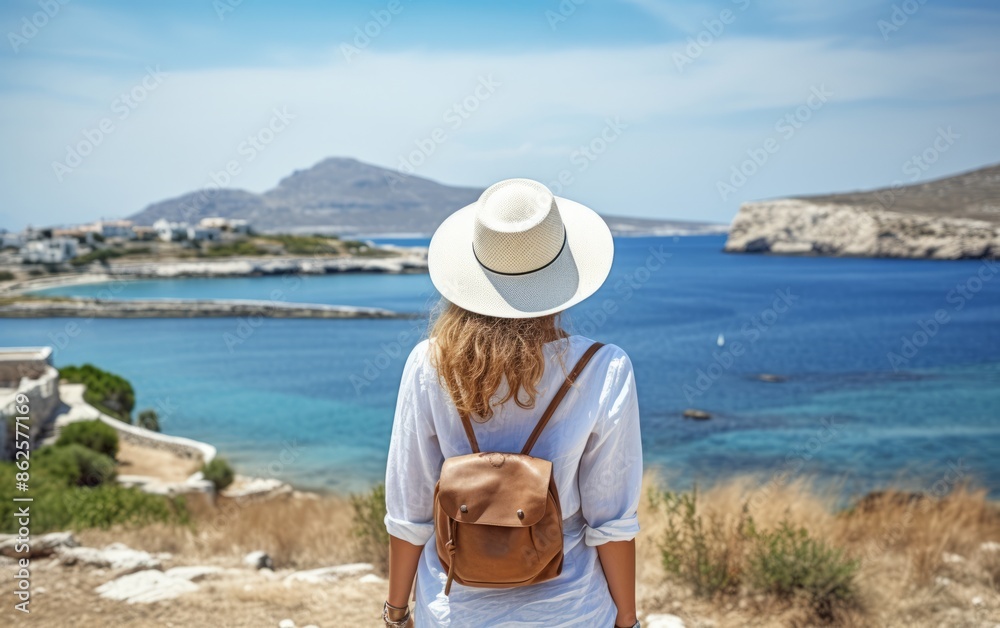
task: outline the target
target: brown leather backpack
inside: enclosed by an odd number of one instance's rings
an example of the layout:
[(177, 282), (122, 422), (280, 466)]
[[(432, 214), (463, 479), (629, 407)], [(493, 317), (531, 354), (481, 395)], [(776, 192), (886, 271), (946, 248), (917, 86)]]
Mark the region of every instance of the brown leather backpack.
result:
[(434, 495), (434, 515), (437, 554), (448, 576), (444, 592), (448, 596), (453, 580), (470, 587), (511, 588), (538, 583), (558, 577), (563, 567), (563, 539), (562, 514), (551, 462), (530, 456), (530, 452), (545, 426), (573, 383), (602, 343), (594, 343), (584, 353), (542, 415), (520, 453), (480, 452), (469, 416), (462, 414), (461, 419), (473, 453), (449, 458), (444, 461)]

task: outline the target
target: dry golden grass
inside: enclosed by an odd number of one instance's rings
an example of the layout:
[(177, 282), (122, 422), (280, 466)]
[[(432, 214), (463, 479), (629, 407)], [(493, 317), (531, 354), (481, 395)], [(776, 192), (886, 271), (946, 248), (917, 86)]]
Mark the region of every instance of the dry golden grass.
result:
[(153, 552), (167, 552), (184, 555), (192, 560), (241, 557), (250, 551), (261, 550), (267, 552), (274, 561), (276, 569), (289, 568), (299, 569), (337, 564), (359, 559), (359, 544), (351, 533), (352, 511), (347, 498), (329, 495), (298, 497), (288, 495), (267, 500), (243, 501), (220, 497), (213, 508), (196, 501), (191, 503), (193, 526), (185, 527), (158, 524), (136, 529), (88, 530), (78, 535), (84, 544), (99, 546), (116, 541)]
[[(718, 541), (736, 547), (741, 543), (735, 531), (745, 504), (758, 529), (770, 529), (785, 521), (808, 530), (809, 534), (842, 549), (861, 563), (857, 574), (858, 606), (841, 613), (836, 620), (839, 624), (894, 626), (980, 625), (979, 620), (1000, 621), (1000, 552), (981, 552), (983, 542), (1000, 540), (1000, 505), (986, 499), (986, 492), (959, 485), (941, 499), (893, 490), (870, 495), (849, 510), (836, 509), (836, 493), (818, 491), (805, 479), (779, 485), (767, 485), (750, 478), (732, 478), (698, 494), (698, 513), (720, 521), (728, 536)], [(810, 625), (816, 622), (807, 609), (786, 602), (740, 593), (733, 599), (700, 601), (675, 583), (673, 589), (685, 608), (706, 609), (692, 616), (719, 616), (708, 609), (731, 605), (754, 611), (754, 624), (776, 620), (775, 625)], [(661, 555), (658, 544), (665, 531), (665, 519), (646, 500), (640, 513), (643, 529), (639, 542), (640, 590), (646, 592), (659, 586), (670, 587), (660, 566)], [(664, 483), (649, 473), (644, 480), (648, 488), (659, 488)], [(944, 561), (945, 553), (960, 556), (963, 561), (949, 564)], [(741, 625), (745, 618), (722, 619), (722, 625)], [(973, 608), (970, 601), (977, 596), (984, 598), (984, 605)], [(953, 584), (941, 586), (939, 578), (947, 578)], [(956, 611), (969, 619), (958, 618)]]
[[(728, 522), (737, 522), (745, 503), (759, 528), (771, 528), (785, 519), (861, 560), (856, 580), (860, 598), (858, 606), (836, 615), (840, 626), (992, 626), (1000, 621), (1000, 552), (981, 552), (980, 545), (987, 541), (1000, 542), (1000, 509), (981, 492), (960, 487), (941, 499), (915, 498), (905, 493), (889, 492), (869, 497), (851, 511), (837, 511), (835, 495), (817, 491), (805, 481), (763, 487), (749, 478), (736, 478), (699, 492), (699, 510)], [(351, 532), (353, 511), (348, 498), (327, 495), (244, 502), (220, 499), (216, 507), (196, 507), (191, 528), (152, 525), (140, 529), (90, 530), (78, 535), (84, 545), (100, 546), (115, 541), (148, 551), (174, 553), (171, 565), (216, 564), (237, 568), (244, 553), (261, 549), (272, 555), (277, 569), (305, 569), (370, 559)], [(274, 625), (282, 617), (294, 617), (298, 623), (378, 625), (376, 612), (385, 594), (385, 585), (348, 582), (288, 589), (279, 582), (240, 580), (207, 583), (199, 593), (154, 605), (123, 605), (101, 599), (102, 617), (120, 607), (128, 625)], [(637, 592), (640, 617), (653, 613), (679, 614), (690, 628), (705, 626), (809, 626), (818, 624), (810, 609), (795, 600), (783, 600), (745, 591), (709, 599), (696, 597), (684, 584), (666, 578), (660, 548), (666, 522), (662, 514), (643, 498), (639, 513), (642, 530), (637, 540)], [(97, 604), (93, 588), (97, 578), (77, 568), (70, 586), (70, 568), (53, 567), (45, 586), (52, 591), (61, 579), (58, 597), (50, 594), (47, 616), (56, 618), (75, 607)], [(664, 486), (656, 476), (646, 474), (646, 490)], [(943, 553), (962, 555), (963, 562), (945, 562)], [(96, 617), (79, 625), (102, 625)], [(983, 605), (973, 607), (972, 597), (982, 597)], [(226, 617), (208, 620), (220, 608)], [(952, 582), (945, 587), (934, 581), (942, 577)]]

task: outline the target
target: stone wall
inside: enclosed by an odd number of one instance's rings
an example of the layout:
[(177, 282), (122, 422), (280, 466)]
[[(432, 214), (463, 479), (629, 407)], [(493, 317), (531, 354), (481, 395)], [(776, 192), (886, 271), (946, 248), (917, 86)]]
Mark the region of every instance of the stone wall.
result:
[(19, 416), (16, 407), (20, 405), (16, 401), (19, 395), (27, 395), (30, 416), (29, 431), (33, 448), (35, 447), (40, 436), (49, 431), (60, 403), (59, 394), (59, 373), (55, 368), (46, 365), (44, 370), (38, 378), (22, 380), (17, 390), (6, 395), (0, 401), (0, 414), (3, 418), (3, 429), (0, 429), (0, 459), (7, 460), (13, 459), (14, 449), (14, 417)]
[(183, 437), (168, 435), (127, 424), (104, 414), (100, 414), (99, 419), (116, 430), (121, 440), (145, 447), (167, 450), (181, 457), (199, 460), (203, 463), (209, 463), (216, 455), (216, 448), (209, 444)]

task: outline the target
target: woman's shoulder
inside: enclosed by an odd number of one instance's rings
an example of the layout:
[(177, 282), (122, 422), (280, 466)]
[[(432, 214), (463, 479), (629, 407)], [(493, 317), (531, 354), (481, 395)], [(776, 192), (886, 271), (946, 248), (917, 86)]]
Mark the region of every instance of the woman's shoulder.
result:
[(605, 361), (609, 363), (618, 362), (622, 362), (630, 365), (628, 354), (619, 346), (615, 344), (596, 340), (582, 335), (577, 334), (566, 337), (563, 341), (568, 343), (570, 355), (582, 355), (590, 346), (596, 342), (602, 342), (603, 346), (600, 347), (594, 355), (592, 359)]

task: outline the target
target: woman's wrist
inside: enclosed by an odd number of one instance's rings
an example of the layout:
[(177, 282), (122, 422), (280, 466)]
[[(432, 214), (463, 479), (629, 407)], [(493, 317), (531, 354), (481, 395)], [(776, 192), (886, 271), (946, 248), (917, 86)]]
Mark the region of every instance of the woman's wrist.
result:
[(383, 607), (383, 620), (387, 626), (412, 626), (410, 611), (408, 605), (400, 607), (395, 606), (386, 601)]
[(615, 624), (616, 628), (631, 628), (638, 622), (637, 615), (634, 611), (632, 613), (620, 614), (616, 617)]

